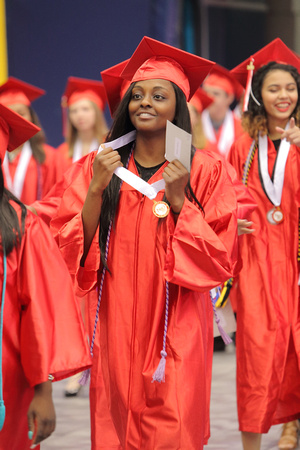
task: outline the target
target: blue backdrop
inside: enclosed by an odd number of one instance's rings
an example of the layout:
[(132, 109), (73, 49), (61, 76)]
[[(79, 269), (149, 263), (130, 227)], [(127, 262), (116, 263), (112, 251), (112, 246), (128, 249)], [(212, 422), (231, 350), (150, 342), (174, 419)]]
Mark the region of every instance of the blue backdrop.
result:
[(63, 141), (61, 119), (60, 98), (64, 90), (68, 75), (94, 79), (100, 79), (100, 71), (120, 62), (130, 56), (143, 36), (149, 34), (149, 0), (111, 0), (107, 1), (55, 0), (8, 0), (6, 4), (9, 75), (14, 76), (46, 90), (47, 94), (34, 102), (33, 106), (40, 118), (50, 144), (56, 146)]
[[(9, 74), (46, 90), (48, 94), (34, 102), (33, 106), (40, 118), (50, 144), (57, 147), (63, 140), (61, 118), (60, 99), (65, 87), (68, 76), (74, 76), (93, 79), (100, 79), (100, 71), (120, 62), (130, 56), (144, 35), (154, 38), (200, 55), (200, 13), (198, 0), (31, 0), (6, 0), (8, 60)], [(226, 67), (231, 68), (264, 45), (265, 15), (243, 11), (236, 12), (220, 8), (209, 8), (209, 40), (210, 58)], [(110, 122), (110, 117), (107, 109), (106, 116)], [(253, 22), (256, 26), (253, 34)]]

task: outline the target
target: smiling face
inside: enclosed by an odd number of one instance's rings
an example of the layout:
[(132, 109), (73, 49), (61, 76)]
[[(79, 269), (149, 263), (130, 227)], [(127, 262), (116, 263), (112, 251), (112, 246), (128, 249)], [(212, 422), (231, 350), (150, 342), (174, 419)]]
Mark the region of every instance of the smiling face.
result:
[(93, 104), (90, 100), (86, 99), (81, 99), (69, 106), (69, 117), (70, 121), (75, 128), (79, 131), (87, 131), (95, 128), (96, 122), (96, 113), (95, 108)]
[(174, 120), (176, 109), (176, 95), (171, 82), (161, 79), (154, 79), (150, 80), (137, 81), (132, 90), (132, 95), (128, 107), (129, 116), (132, 123), (138, 132), (139, 131), (158, 133), (165, 132), (167, 120), (171, 122)]
[(277, 69), (269, 71), (264, 79), (262, 86), (261, 94), (265, 110), (267, 114), (268, 121), (276, 123), (280, 126), (288, 121), (292, 114), (297, 104), (298, 98), (298, 91), (296, 82), (292, 75), (286, 71)]

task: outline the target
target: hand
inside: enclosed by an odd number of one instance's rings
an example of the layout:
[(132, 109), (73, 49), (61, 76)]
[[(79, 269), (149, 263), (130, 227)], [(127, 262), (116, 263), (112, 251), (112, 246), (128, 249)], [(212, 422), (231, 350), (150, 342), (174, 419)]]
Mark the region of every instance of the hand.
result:
[(281, 134), (281, 139), (285, 139), (292, 144), (299, 146), (300, 146), (300, 128), (295, 125), (295, 119), (291, 117), (289, 124), (289, 128), (288, 130), (284, 130), (284, 129), (280, 127), (276, 127), (276, 131)]
[(28, 425), (28, 429), (32, 432), (35, 437), (32, 447), (38, 444), (45, 439), (50, 436), (55, 429), (55, 424), (56, 420), (55, 415), (55, 411), (52, 398), (52, 388), (51, 381), (48, 381), (35, 386), (35, 392), (34, 397), (30, 405), (27, 413)]
[(238, 234), (239, 236), (243, 234), (250, 234), (254, 232), (255, 230), (252, 228), (250, 228), (254, 222), (248, 221), (245, 219), (237, 219), (238, 230)]
[(181, 211), (185, 198), (185, 188), (187, 184), (189, 176), (188, 172), (185, 168), (178, 160), (174, 160), (168, 164), (163, 173), (163, 178), (165, 181), (165, 193), (167, 198), (170, 203), (172, 210), (177, 213)]
[(109, 147), (104, 149), (96, 155), (93, 165), (93, 176), (91, 184), (94, 189), (99, 192), (103, 192), (103, 191), (109, 183), (111, 179), (113, 174), (117, 167), (122, 167), (121, 158), (118, 152)]

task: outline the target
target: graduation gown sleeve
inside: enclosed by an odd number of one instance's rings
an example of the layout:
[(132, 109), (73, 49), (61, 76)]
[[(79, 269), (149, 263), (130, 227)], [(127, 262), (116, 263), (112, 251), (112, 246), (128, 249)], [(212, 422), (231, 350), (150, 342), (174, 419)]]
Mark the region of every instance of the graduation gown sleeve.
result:
[(18, 280), (17, 279), (18, 296), (22, 305), (20, 348), (21, 360), (25, 374), (31, 386), (35, 385), (48, 379), (49, 374), (53, 375), (55, 380), (59, 380), (90, 366), (89, 352), (79, 308), (74, 296), (72, 284), (64, 262), (49, 230), (43, 222), (28, 213), (28, 221), (20, 252)]
[(199, 150), (194, 157), (191, 175), (191, 184), (197, 197), (204, 208), (204, 215), (198, 207), (186, 199), (173, 231), (170, 227), (170, 236), (166, 259), (165, 273), (167, 280), (193, 290), (207, 291), (233, 276), (237, 266), (237, 201), (234, 187), (222, 162), (208, 155)]

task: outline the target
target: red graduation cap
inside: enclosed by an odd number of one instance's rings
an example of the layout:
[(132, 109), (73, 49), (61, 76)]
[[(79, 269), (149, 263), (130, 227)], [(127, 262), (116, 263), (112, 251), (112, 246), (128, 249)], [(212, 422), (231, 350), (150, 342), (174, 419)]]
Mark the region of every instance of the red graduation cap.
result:
[(13, 111), (0, 103), (0, 157), (2, 162), (6, 151), (11, 151), (18, 147), (29, 139), (39, 131), (40, 131), (40, 128), (25, 119), (18, 114)]
[(132, 82), (150, 79), (163, 79), (168, 80), (176, 84), (185, 94), (188, 102), (204, 79), (210, 71), (215, 63), (211, 61), (189, 53), (153, 39), (145, 36), (141, 41), (122, 73), (122, 77)]
[(130, 81), (126, 80), (120, 76), (122, 72), (129, 60), (128, 59), (120, 63), (102, 71), (101, 70), (101, 75), (105, 90), (111, 115), (113, 115), (130, 84)]
[(65, 107), (69, 106), (78, 101), (82, 99), (88, 99), (97, 104), (97, 105), (102, 111), (105, 109), (106, 101), (106, 95), (104, 86), (102, 82), (97, 80), (93, 80), (80, 78), (76, 77), (69, 77), (67, 83), (64, 93), (62, 97), (62, 106)]
[(298, 55), (287, 47), (280, 38), (276, 38), (260, 50), (231, 70), (232, 75), (245, 87), (244, 111), (247, 108), (250, 92), (253, 74), (261, 67), (273, 61), (283, 64), (288, 64), (294, 66), (300, 74), (300, 59)]
[(243, 87), (236, 78), (232, 75), (230, 71), (223, 67), (219, 65), (215, 64), (211, 71), (204, 81), (202, 86), (211, 86), (218, 87), (224, 90), (227, 94), (231, 95), (232, 94), (238, 99), (241, 97), (244, 91)]
[(46, 93), (45, 90), (39, 88), (18, 79), (13, 77), (9, 77), (5, 83), (0, 86), (0, 103), (7, 106), (19, 103), (27, 105), (25, 106), (30, 106), (31, 102), (35, 100)]
[(201, 114), (203, 110), (207, 108), (210, 104), (214, 102), (214, 99), (207, 94), (203, 89), (199, 87), (189, 102), (189, 103), (193, 105), (199, 114)]
[(68, 79), (64, 94), (61, 99), (62, 114), (63, 130), (63, 135), (66, 136), (67, 132), (67, 108), (71, 105), (78, 101), (83, 99), (87, 99), (93, 102), (98, 106), (100, 110), (104, 111), (107, 99), (106, 98), (106, 94), (104, 86), (102, 82), (97, 80), (93, 80), (80, 78), (71, 76)]

